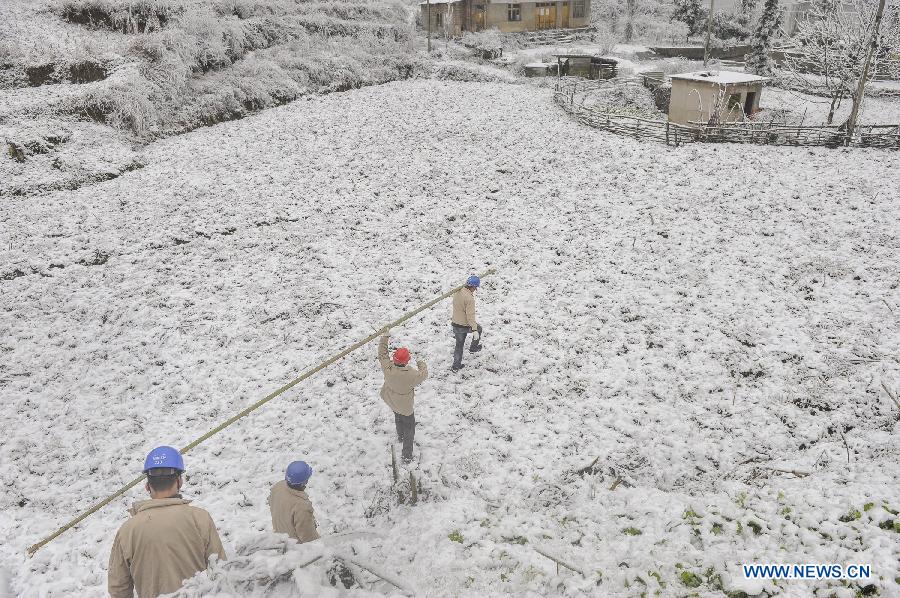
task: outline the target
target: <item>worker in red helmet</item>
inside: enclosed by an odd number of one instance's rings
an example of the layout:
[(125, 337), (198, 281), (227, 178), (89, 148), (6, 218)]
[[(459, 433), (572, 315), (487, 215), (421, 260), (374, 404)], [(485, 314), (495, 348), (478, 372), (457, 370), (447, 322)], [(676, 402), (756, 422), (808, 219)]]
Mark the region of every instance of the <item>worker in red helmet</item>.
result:
[(420, 359), (416, 361), (416, 368), (409, 367), (411, 357), (410, 352), (406, 347), (398, 348), (390, 357), (388, 347), (389, 331), (385, 328), (379, 342), (377, 356), (384, 375), (384, 383), (380, 392), (381, 397), (394, 413), (398, 439), (402, 444), (402, 458), (407, 464), (412, 458), (415, 429), (414, 404), (414, 389), (428, 377), (427, 363)]

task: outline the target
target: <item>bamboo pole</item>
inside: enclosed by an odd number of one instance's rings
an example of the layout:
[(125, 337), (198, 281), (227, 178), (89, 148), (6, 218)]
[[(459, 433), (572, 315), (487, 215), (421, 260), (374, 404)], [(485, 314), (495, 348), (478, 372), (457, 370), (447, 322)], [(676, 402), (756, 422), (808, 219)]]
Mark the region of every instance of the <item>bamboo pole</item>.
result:
[[(389, 329), (400, 325), (466, 286), (462, 283), (413, 310), (406, 313), (389, 324), (303, 373), (298, 377), (238, 413), (179, 450), (182, 454), (189, 451), (208, 439), (303, 381), (378, 337)], [(27, 549), (27, 555), (32, 556), (41, 548), (126, 492), (144, 480), (147, 476), (141, 475), (76, 517), (54, 532)], [(496, 268), (490, 268), (479, 276), (485, 277), (495, 273)]]

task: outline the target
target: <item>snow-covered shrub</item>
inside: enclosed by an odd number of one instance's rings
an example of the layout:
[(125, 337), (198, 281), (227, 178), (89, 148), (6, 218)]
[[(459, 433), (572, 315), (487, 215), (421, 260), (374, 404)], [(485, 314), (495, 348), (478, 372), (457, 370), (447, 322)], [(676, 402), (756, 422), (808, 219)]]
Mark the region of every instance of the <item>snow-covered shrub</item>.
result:
[(605, 30), (614, 43), (618, 41), (628, 42), (646, 40), (657, 40), (662, 33), (670, 27), (672, 5), (664, 0), (647, 0), (639, 2), (632, 0), (601, 0), (592, 3), (591, 16), (591, 25), (599, 30)]
[(97, 26), (132, 34), (145, 33), (165, 27), (173, 16), (184, 10), (179, 2), (168, 0), (132, 0), (126, 3), (119, 0), (64, 0), (60, 7), (60, 15), (67, 21), (88, 26)]
[(632, 84), (620, 84), (598, 89), (586, 94), (583, 105), (588, 106), (602, 106), (604, 110), (610, 110), (618, 113), (656, 119), (660, 117), (652, 92), (642, 85)]
[(671, 82), (666, 82), (651, 89), (651, 93), (656, 107), (660, 112), (668, 113), (671, 97), (672, 88), (671, 87)]
[(154, 86), (133, 67), (119, 69), (114, 75), (113, 84), (104, 89), (93, 90), (74, 102), (71, 109), (74, 113), (84, 115), (117, 128), (131, 131), (138, 136), (145, 136), (154, 132), (159, 126), (159, 111), (150, 98), (154, 95)]
[(340, 597), (351, 598), (380, 598), (383, 594), (360, 589), (355, 582), (353, 569), (348, 568), (342, 559), (331, 556), (321, 541), (301, 545), (283, 535), (267, 534), (255, 538), (239, 546), (235, 555), (224, 561), (215, 560), (209, 568), (186, 580), (182, 588), (172, 594), (171, 598), (191, 598), (199, 596), (226, 595), (238, 595), (247, 597), (278, 596), (284, 598)]
[(459, 61), (461, 62), (439, 62), (434, 64), (432, 71), (432, 77), (442, 80), (448, 80), (464, 82), (499, 82), (508, 83), (516, 81), (515, 77), (507, 72), (496, 69)]
[(298, 97), (305, 90), (285, 72), (271, 61), (254, 57), (242, 61), (229, 71), (218, 72), (190, 84), (190, 91), (195, 100), (173, 115), (171, 121), (176, 130), (188, 130), (200, 125), (210, 125), (240, 117), (249, 112), (282, 104)]
[(702, 68), (702, 62), (698, 61), (694, 61), (680, 57), (666, 59), (653, 69), (668, 75), (695, 71)]
[(749, 121), (769, 124), (775, 126), (800, 126), (806, 120), (807, 125), (812, 124), (809, 120), (804, 118), (804, 114), (785, 108), (778, 108), (759, 111), (749, 117)]
[(462, 44), (477, 51), (483, 58), (495, 58), (501, 54), (503, 47), (502, 38), (497, 28), (478, 32), (465, 32), (462, 39)]
[(637, 15), (634, 20), (633, 26), (635, 39), (660, 43), (674, 44), (682, 43), (687, 39), (689, 31), (687, 25), (679, 21), (675, 21), (663, 19), (648, 15)]
[(672, 20), (684, 23), (688, 28), (689, 35), (697, 35), (702, 31), (707, 19), (708, 12), (702, 5), (701, 0), (674, 0), (675, 9), (671, 16)]

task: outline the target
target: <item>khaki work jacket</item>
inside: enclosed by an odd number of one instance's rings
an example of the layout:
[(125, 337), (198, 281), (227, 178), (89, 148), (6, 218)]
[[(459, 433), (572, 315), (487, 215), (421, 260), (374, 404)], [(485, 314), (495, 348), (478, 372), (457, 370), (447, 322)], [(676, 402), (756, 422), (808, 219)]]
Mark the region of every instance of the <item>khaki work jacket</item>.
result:
[(473, 292), (465, 288), (463, 288), (452, 295), (453, 308), (452, 313), (452, 323), (457, 325), (469, 327), (473, 332), (477, 330), (478, 326), (476, 319), (475, 301)]
[(272, 487), (268, 500), (272, 518), (273, 530), (277, 533), (284, 533), (302, 543), (313, 541), (320, 537), (318, 533), (312, 505), (305, 491), (291, 489), (283, 479)]
[(174, 592), (180, 588), (184, 580), (207, 568), (209, 557), (215, 554), (225, 560), (225, 552), (211, 516), (205, 510), (188, 505), (190, 501), (179, 498), (140, 500), (129, 511), (133, 516), (118, 530), (110, 555), (108, 571), (108, 588), (111, 598), (133, 598), (133, 589), (137, 592), (138, 598), (155, 598), (159, 595)]
[(414, 388), (426, 379), (428, 375), (427, 364), (421, 360), (417, 360), (417, 369), (409, 366), (400, 366), (393, 363), (390, 358), (388, 350), (388, 337), (382, 336), (378, 346), (378, 359), (384, 375), (384, 382), (379, 395), (395, 413), (406, 416), (412, 415), (414, 411)]

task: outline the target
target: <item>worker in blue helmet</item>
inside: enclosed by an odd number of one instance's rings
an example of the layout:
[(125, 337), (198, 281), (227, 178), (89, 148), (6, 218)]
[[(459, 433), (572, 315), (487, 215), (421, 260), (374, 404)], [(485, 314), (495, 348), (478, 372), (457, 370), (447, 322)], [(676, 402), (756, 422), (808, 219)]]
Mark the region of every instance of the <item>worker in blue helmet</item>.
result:
[(184, 462), (181, 454), (172, 446), (161, 446), (151, 450), (145, 459), (143, 473), (148, 477), (145, 486), (151, 498), (135, 503), (130, 510), (132, 517), (122, 525), (116, 536), (111, 550), (108, 569), (108, 590), (111, 598), (132, 598), (135, 590), (139, 598), (151, 598), (176, 591), (181, 587), (184, 580), (207, 568), (209, 556), (216, 555), (221, 559), (225, 559), (225, 552), (211, 516), (205, 510), (189, 505), (190, 501), (182, 498), (180, 492), (183, 484)]
[(271, 489), (268, 501), (270, 508), (274, 532), (286, 534), (300, 543), (310, 542), (319, 538), (313, 507), (306, 493), (306, 486), (313, 472), (311, 466), (304, 461), (294, 461), (288, 465), (283, 479), (275, 484)]
[(464, 286), (453, 294), (452, 301), (452, 317), (451, 321), (455, 342), (454, 355), (452, 369), (455, 372), (463, 368), (462, 358), (466, 337), (471, 333), (472, 339), (469, 350), (472, 354), (482, 350), (481, 337), (484, 329), (477, 323), (474, 293), (480, 286), (480, 280), (478, 276), (473, 275), (468, 277)]

